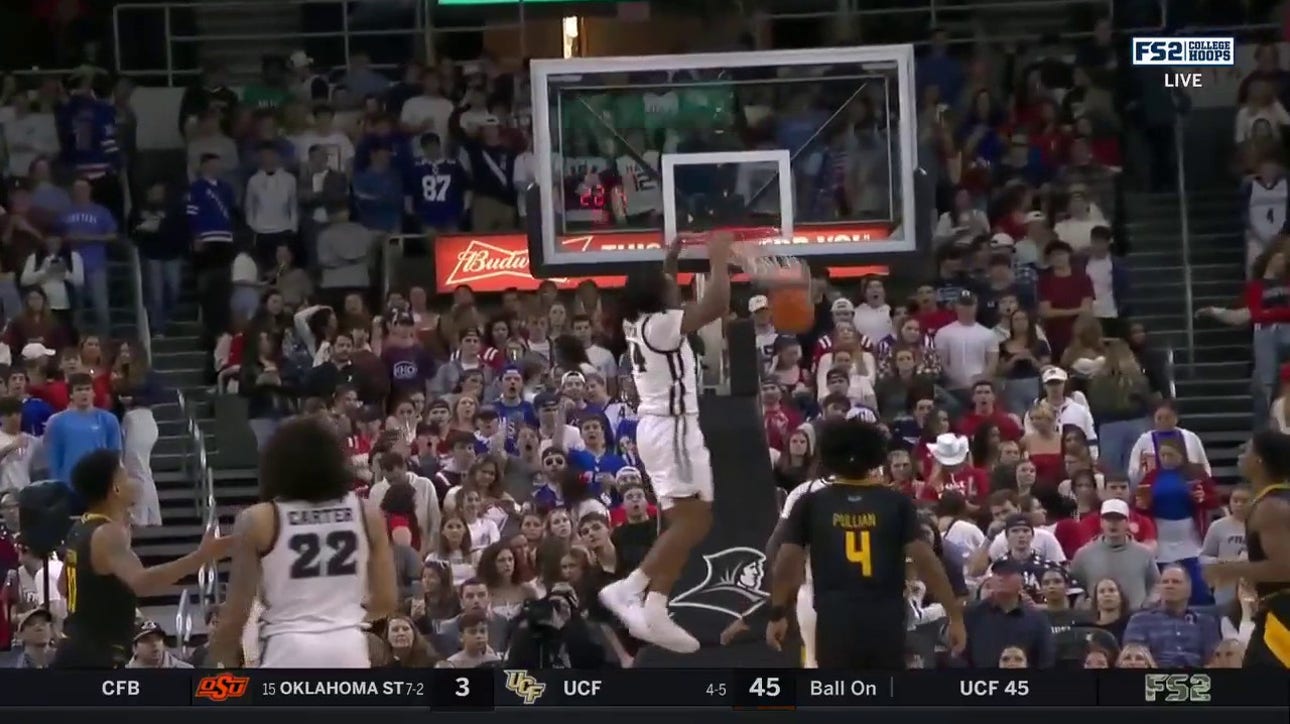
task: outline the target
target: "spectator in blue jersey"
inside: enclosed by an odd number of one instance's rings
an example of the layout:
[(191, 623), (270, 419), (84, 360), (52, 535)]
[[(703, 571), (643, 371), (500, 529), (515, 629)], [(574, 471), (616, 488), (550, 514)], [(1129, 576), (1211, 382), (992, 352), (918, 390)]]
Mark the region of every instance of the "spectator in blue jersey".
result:
[(124, 215), (124, 195), (120, 177), (121, 157), (117, 136), (117, 114), (112, 105), (95, 97), (92, 74), (84, 74), (75, 79), (77, 85), (71, 89), (67, 101), (57, 109), (56, 119), (62, 150), (62, 161), (82, 178), (89, 180), (93, 187), (93, 197), (109, 209), (119, 218)]
[(152, 334), (164, 337), (168, 324), (168, 311), (178, 305), (183, 276), (183, 266), (191, 243), (184, 208), (177, 199), (169, 198), (164, 183), (154, 183), (146, 190), (143, 202), (134, 208), (130, 222), (131, 238), (138, 248), (147, 281), (148, 307)]
[(13, 397), (21, 403), (21, 417), (20, 428), (23, 432), (36, 436), (43, 436), (48, 421), (55, 412), (53, 406), (43, 399), (30, 395), (28, 391), (28, 375), (22, 366), (16, 366), (10, 370), (7, 380), (9, 396)]
[(426, 133), (419, 138), (422, 155), (411, 167), (405, 193), (412, 199), (412, 206), (422, 229), (427, 232), (448, 232), (459, 230), (465, 209), (471, 205), (470, 179), (463, 165), (456, 159), (446, 157), (441, 139), (436, 133)]
[(514, 441), (520, 428), (525, 425), (536, 428), (538, 424), (537, 413), (532, 403), (525, 401), (523, 396), (524, 380), (522, 371), (516, 365), (508, 365), (502, 371), (499, 378), (499, 398), (492, 403), (505, 424), (506, 438)]
[(510, 231), (515, 228), (517, 215), (514, 176), (517, 153), (503, 142), (500, 132), (500, 122), (496, 117), (488, 116), (481, 120), (478, 138), (469, 137), (463, 138), (461, 159), (471, 179), (472, 196), (470, 201), (471, 227), (474, 232)]
[(583, 450), (572, 450), (568, 453), (570, 462), (575, 468), (591, 473), (599, 491), (597, 494), (605, 497), (602, 501), (608, 506), (615, 504), (613, 491), (615, 478), (618, 471), (627, 465), (623, 459), (615, 453), (609, 443), (609, 439), (603, 418), (599, 415), (589, 415), (581, 419), (579, 426), (585, 446)]
[(47, 423), (43, 441), (52, 477), (70, 486), (72, 468), (84, 455), (99, 449), (122, 450), (122, 432), (117, 418), (110, 412), (94, 407), (94, 388), (91, 376), (85, 373), (76, 373), (69, 376), (70, 405), (67, 409), (52, 416)]
[(110, 305), (108, 289), (107, 244), (116, 240), (118, 233), (118, 225), (116, 219), (108, 208), (93, 201), (93, 189), (89, 180), (85, 178), (78, 178), (73, 184), (71, 190), (71, 207), (59, 218), (65, 230), (65, 238), (82, 259), (84, 275), (84, 290), (94, 314), (98, 332), (105, 337), (110, 335)]
[(403, 209), (403, 180), (401, 175), (393, 166), (392, 149), (386, 145), (376, 145), (371, 150), (370, 165), (355, 175), (352, 185), (355, 202), (356, 220), (367, 228), (388, 233), (397, 233), (401, 228)]
[(205, 334), (211, 343), (226, 330), (230, 316), (228, 301), (232, 294), (231, 267), (236, 254), (234, 243), (236, 196), (232, 186), (220, 178), (220, 157), (214, 154), (206, 154), (201, 157), (198, 176), (189, 187), (186, 211), (195, 254), (195, 265), (198, 275), (198, 297)]

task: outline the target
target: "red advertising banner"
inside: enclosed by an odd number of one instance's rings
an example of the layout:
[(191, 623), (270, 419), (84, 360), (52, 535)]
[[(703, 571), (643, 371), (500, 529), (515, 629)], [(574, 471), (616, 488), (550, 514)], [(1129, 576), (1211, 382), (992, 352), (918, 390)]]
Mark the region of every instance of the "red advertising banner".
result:
[[(433, 243), (437, 292), (447, 293), (464, 284), (479, 293), (496, 293), (512, 287), (524, 291), (536, 290), (541, 281), (531, 276), (529, 269), (528, 239), (524, 234), (445, 234), (437, 237)], [(660, 247), (659, 234), (655, 232), (619, 232), (572, 237), (560, 240), (567, 247), (576, 247), (578, 251), (609, 251)], [(823, 244), (885, 239), (885, 231), (873, 226), (838, 227), (796, 231), (792, 243)], [(602, 288), (617, 288), (625, 284), (625, 276), (603, 276), (551, 278), (560, 289), (572, 289), (588, 278)], [(833, 278), (853, 278), (873, 274), (887, 275), (888, 267), (879, 265), (829, 267)], [(688, 283), (690, 275), (682, 274), (681, 283)]]

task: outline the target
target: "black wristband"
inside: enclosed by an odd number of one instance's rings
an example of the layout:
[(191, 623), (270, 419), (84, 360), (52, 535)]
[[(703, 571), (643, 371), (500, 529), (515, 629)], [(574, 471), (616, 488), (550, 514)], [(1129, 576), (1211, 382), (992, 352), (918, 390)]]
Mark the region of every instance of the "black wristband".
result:
[(769, 608), (769, 620), (772, 622), (777, 622), (786, 618), (787, 613), (785, 605), (774, 605)]

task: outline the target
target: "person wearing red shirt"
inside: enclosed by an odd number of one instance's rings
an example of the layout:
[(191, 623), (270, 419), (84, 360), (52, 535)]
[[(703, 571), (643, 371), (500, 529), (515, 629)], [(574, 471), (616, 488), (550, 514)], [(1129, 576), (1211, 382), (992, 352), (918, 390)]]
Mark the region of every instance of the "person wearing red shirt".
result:
[(769, 447), (785, 453), (789, 437), (803, 422), (801, 413), (794, 407), (782, 404), (783, 391), (772, 379), (762, 385), (761, 397), (765, 430)]
[(918, 287), (915, 293), (915, 302), (917, 306), (911, 315), (917, 319), (925, 335), (934, 337), (937, 331), (955, 321), (954, 310), (940, 307), (937, 302), (937, 291), (935, 286), (931, 284), (923, 284)]
[(815, 369), (823, 355), (831, 351), (834, 345), (834, 332), (839, 323), (854, 324), (855, 306), (850, 300), (844, 297), (840, 297), (832, 302), (831, 315), (832, 323), (828, 332), (820, 336), (816, 341), (812, 349), (811, 368)]
[(1037, 287), (1040, 314), (1053, 359), (1059, 359), (1072, 338), (1075, 319), (1079, 314), (1091, 312), (1094, 293), (1091, 280), (1083, 270), (1072, 266), (1073, 247), (1061, 240), (1049, 243), (1043, 252), (1050, 271), (1040, 276)]
[(969, 458), (970, 444), (968, 438), (952, 433), (939, 435), (935, 442), (927, 445), (934, 462), (926, 483), (919, 492), (919, 499), (935, 503), (946, 490), (954, 490), (963, 495), (966, 501), (969, 515), (976, 515), (989, 493), (989, 478), (986, 471), (971, 466)]
[[(60, 361), (61, 378), (49, 379), (44, 375), (45, 357), (28, 358), (29, 394), (46, 401), (57, 411), (65, 410), (70, 403), (70, 392), (66, 380), (71, 375), (84, 371), (79, 352), (74, 348), (68, 347), (62, 354)], [(94, 406), (101, 409), (111, 409), (112, 401), (110, 378), (106, 376), (92, 377), (94, 393)], [(33, 367), (39, 367), (41, 372), (39, 378), (34, 372)], [(52, 355), (52, 351), (45, 349), (46, 357)]]
[(615, 484), (622, 498), (622, 502), (610, 510), (610, 526), (615, 529), (627, 524), (639, 524), (657, 520), (658, 512), (657, 506), (650, 502), (643, 486), (641, 472), (636, 468), (629, 466), (620, 469), (615, 475)]
[(1284, 253), (1274, 251), (1260, 256), (1254, 263), (1251, 280), (1245, 284), (1244, 299), (1253, 329), (1254, 378), (1263, 396), (1258, 402), (1260, 409), (1267, 410), (1275, 397), (1280, 350), (1290, 344), (1290, 286), (1287, 282), (1287, 261)]
[[(1128, 533), (1133, 540), (1146, 546), (1154, 552), (1156, 548), (1156, 529), (1152, 519), (1136, 510), (1130, 502), (1130, 482), (1124, 478), (1108, 478), (1103, 484), (1102, 500), (1120, 500), (1129, 507), (1129, 518)], [(1079, 520), (1082, 533), (1087, 541), (1101, 535), (1101, 511), (1099, 507), (1080, 515)]]
[(972, 393), (973, 409), (962, 417), (959, 423), (959, 432), (970, 439), (982, 424), (988, 422), (993, 423), (999, 431), (1001, 440), (1019, 441), (1023, 435), (1023, 429), (1016, 416), (995, 408), (996, 394), (993, 381), (988, 380), (980, 380), (973, 384)]

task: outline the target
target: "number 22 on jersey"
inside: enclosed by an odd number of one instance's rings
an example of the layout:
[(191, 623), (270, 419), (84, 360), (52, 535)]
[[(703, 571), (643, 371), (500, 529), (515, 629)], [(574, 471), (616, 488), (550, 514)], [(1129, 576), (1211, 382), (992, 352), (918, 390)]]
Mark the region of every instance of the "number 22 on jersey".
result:
[(864, 578), (873, 576), (872, 565), (872, 559), (870, 541), (870, 532), (866, 530), (860, 531), (847, 530), (845, 534), (845, 556), (847, 561), (858, 565)]

